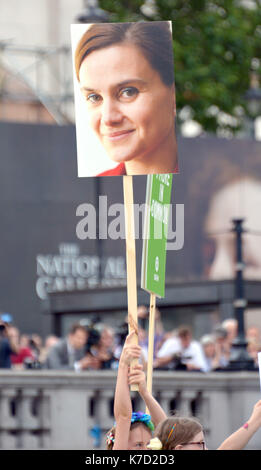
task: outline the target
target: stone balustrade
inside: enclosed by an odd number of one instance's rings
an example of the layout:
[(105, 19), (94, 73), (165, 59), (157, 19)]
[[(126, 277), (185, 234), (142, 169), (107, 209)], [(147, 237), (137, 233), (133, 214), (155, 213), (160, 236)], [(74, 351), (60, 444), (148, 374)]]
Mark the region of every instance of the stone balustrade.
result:
[[(116, 371), (88, 371), (79, 373), (59, 371), (0, 371), (0, 449), (93, 449), (96, 445), (104, 449), (105, 433), (113, 425), (113, 400), (116, 377)], [(244, 423), (250, 416), (253, 406), (260, 399), (259, 375), (255, 372), (222, 372), (205, 374), (194, 372), (167, 372), (160, 371), (154, 372), (153, 383), (153, 393), (168, 415), (175, 409), (181, 415), (194, 415), (198, 417), (205, 429), (208, 448), (215, 449), (230, 434)], [(247, 447), (249, 449), (261, 449), (261, 429), (251, 440)], [(137, 393), (132, 392), (134, 411), (144, 411), (145, 407)]]

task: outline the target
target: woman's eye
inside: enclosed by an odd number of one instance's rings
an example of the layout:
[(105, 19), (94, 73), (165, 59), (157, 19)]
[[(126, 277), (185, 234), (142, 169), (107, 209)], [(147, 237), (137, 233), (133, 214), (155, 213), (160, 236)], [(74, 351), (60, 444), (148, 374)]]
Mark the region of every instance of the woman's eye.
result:
[(129, 87), (122, 89), (120, 92), (120, 97), (127, 98), (127, 99), (132, 98), (137, 96), (139, 92), (137, 88), (135, 87)]
[(92, 104), (96, 104), (100, 102), (102, 98), (101, 97), (100, 95), (93, 93), (92, 93), (88, 95), (87, 94), (86, 99), (87, 101)]

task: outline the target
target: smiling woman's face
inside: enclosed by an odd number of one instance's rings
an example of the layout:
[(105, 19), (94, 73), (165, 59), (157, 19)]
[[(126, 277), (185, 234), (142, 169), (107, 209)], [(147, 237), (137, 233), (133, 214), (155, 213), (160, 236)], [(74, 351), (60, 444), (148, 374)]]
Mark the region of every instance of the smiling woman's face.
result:
[(143, 161), (155, 161), (169, 155), (174, 165), (166, 173), (174, 170), (176, 164), (174, 151), (175, 145), (174, 123), (175, 109), (175, 101), (174, 86), (168, 87), (164, 85), (158, 72), (154, 70), (138, 48), (133, 45), (124, 43), (120, 45), (115, 45), (95, 51), (86, 57), (81, 65), (79, 74), (81, 90), (87, 102), (91, 126), (99, 138), (110, 158), (116, 162)]

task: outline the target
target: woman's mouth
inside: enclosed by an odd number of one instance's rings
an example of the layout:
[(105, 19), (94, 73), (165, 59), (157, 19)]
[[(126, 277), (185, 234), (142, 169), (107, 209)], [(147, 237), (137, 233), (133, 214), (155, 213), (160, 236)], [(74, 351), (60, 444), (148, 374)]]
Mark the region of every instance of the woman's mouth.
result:
[(116, 141), (124, 139), (124, 138), (129, 136), (130, 134), (134, 132), (134, 129), (129, 129), (131, 130), (127, 130), (117, 131), (109, 133), (103, 134), (103, 138), (105, 138), (109, 140), (110, 141)]

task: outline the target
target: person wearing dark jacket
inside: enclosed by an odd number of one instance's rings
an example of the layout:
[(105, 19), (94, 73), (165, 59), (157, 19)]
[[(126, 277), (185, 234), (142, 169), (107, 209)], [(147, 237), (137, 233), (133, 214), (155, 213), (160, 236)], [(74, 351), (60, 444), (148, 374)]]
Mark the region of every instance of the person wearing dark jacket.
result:
[(18, 346), (13, 340), (11, 335), (9, 335), (9, 325), (1, 321), (0, 324), (0, 368), (10, 369), (12, 366), (11, 359), (11, 355), (14, 353), (18, 353)]
[(99, 368), (99, 364), (96, 364), (98, 360), (89, 354), (86, 354), (86, 345), (88, 338), (88, 333), (85, 327), (79, 324), (74, 324), (71, 328), (67, 337), (58, 341), (49, 351), (46, 360), (45, 367), (49, 369), (55, 369), (74, 370), (78, 371), (90, 368)]

